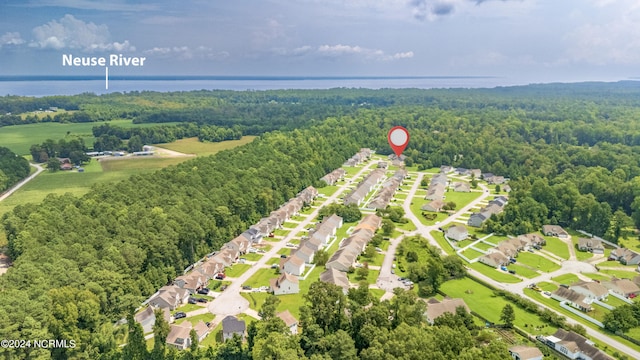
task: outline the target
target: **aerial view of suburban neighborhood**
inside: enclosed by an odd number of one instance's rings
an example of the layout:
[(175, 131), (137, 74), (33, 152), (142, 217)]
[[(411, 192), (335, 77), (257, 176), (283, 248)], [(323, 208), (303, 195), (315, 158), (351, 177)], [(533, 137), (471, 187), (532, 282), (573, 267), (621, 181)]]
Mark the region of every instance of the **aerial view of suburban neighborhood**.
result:
[(0, 6), (0, 359), (13, 360), (543, 360), (640, 360), (640, 32), (637, 0), (526, 0), (190, 1), (6, 0)]

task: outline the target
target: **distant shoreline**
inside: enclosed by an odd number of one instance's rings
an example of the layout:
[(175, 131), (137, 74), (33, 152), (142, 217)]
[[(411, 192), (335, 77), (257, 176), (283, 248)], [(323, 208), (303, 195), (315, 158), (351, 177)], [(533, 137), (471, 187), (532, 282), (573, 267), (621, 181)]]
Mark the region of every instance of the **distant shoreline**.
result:
[[(110, 80), (125, 81), (172, 81), (215, 80), (222, 80), (226, 81), (230, 80), (273, 81), (281, 81), (330, 80), (409, 80), (413, 79), (417, 80), (422, 79), (442, 80), (451, 79), (499, 79), (499, 76), (257, 76), (245, 75), (241, 76), (229, 75), (134, 75), (128, 76), (118, 75), (110, 76)], [(103, 80), (105, 75), (0, 75), (0, 81), (80, 81)]]

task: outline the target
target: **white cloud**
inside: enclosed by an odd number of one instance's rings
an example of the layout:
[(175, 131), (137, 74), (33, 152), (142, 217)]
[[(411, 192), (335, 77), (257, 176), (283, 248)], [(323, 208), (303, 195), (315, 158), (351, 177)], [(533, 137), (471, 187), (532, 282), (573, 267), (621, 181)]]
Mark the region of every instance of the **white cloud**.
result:
[(95, 51), (135, 51), (135, 47), (130, 44), (128, 40), (121, 42), (111, 42), (108, 28), (105, 24), (97, 25), (91, 22), (85, 22), (76, 18), (72, 15), (67, 14), (59, 20), (53, 20), (46, 24), (34, 28), (33, 31), (34, 40), (28, 45), (38, 48), (50, 48), (59, 50), (64, 49), (77, 49), (90, 52)]
[(155, 56), (161, 58), (175, 58), (183, 60), (198, 59), (220, 60), (229, 57), (229, 53), (225, 51), (216, 51), (210, 47), (200, 46), (193, 48), (186, 46), (175, 46), (173, 47), (156, 47), (144, 51), (144, 54), (150, 56)]
[(0, 37), (0, 48), (5, 45), (19, 45), (25, 43), (25, 42), (21, 37), (21, 35), (17, 32), (8, 32), (1, 36)]
[(282, 56), (311, 56), (328, 58), (351, 57), (380, 61), (386, 61), (413, 58), (414, 54), (413, 51), (401, 52), (392, 54), (388, 54), (379, 49), (373, 49), (359, 46), (343, 45), (344, 44), (328, 45), (326, 44), (315, 47), (308, 45), (303, 46), (292, 49), (279, 48), (271, 49), (274, 54)]

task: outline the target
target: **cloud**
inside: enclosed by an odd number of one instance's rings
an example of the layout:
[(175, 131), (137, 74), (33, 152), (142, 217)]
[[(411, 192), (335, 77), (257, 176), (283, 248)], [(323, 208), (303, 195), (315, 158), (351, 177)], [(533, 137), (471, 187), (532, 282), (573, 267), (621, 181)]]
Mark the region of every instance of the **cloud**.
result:
[(200, 46), (193, 48), (186, 46), (177, 46), (173, 47), (156, 47), (144, 51), (145, 55), (158, 57), (159, 58), (175, 58), (183, 60), (199, 59), (220, 60), (229, 57), (229, 53), (225, 51), (216, 51), (210, 47)]
[(0, 37), (0, 49), (2, 46), (9, 45), (19, 45), (25, 43), (25, 42), (21, 37), (21, 35), (17, 32), (8, 32), (1, 36)]
[(89, 52), (100, 51), (135, 51), (135, 47), (130, 44), (128, 40), (121, 42), (111, 42), (108, 27), (105, 25), (98, 25), (77, 19), (72, 15), (67, 14), (58, 21), (53, 20), (46, 24), (37, 27), (32, 30), (34, 39), (29, 45), (33, 47), (45, 49), (49, 48), (58, 50), (67, 49), (76, 49)]
[(445, 16), (451, 15), (459, 8), (472, 3), (479, 6), (485, 3), (494, 2), (521, 2), (525, 0), (409, 0), (408, 5), (412, 11), (414, 18), (421, 21), (427, 20), (432, 21)]
[(130, 12), (149, 11), (156, 9), (156, 6), (147, 4), (133, 4), (122, 1), (85, 0), (33, 0), (24, 5), (30, 7), (59, 7), (77, 9), (88, 10), (111, 11), (126, 11)]
[(308, 56), (313, 56), (323, 58), (330, 58), (353, 57), (379, 61), (387, 61), (412, 58), (415, 54), (411, 51), (388, 54), (379, 49), (373, 49), (364, 47), (339, 44), (335, 45), (328, 45), (326, 44), (315, 47), (308, 45), (295, 48), (290, 50), (282, 48), (277, 48), (272, 50), (276, 55), (293, 57)]

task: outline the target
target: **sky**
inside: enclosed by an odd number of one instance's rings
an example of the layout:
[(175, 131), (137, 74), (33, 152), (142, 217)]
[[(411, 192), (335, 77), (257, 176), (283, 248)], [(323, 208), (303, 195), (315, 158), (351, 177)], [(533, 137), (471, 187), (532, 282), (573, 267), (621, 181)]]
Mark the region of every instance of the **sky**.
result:
[(640, 1), (636, 0), (236, 0), (162, 0), (154, 1), (132, 0), (103, 1), (95, 0), (0, 0), (0, 75), (98, 75), (104, 73), (103, 67), (62, 66), (62, 56), (69, 53), (75, 57), (107, 57), (111, 54), (146, 58), (143, 66), (110, 67), (110, 74), (131, 75), (315, 76), (492, 76), (526, 80), (531, 82), (617, 80), (640, 77)]

